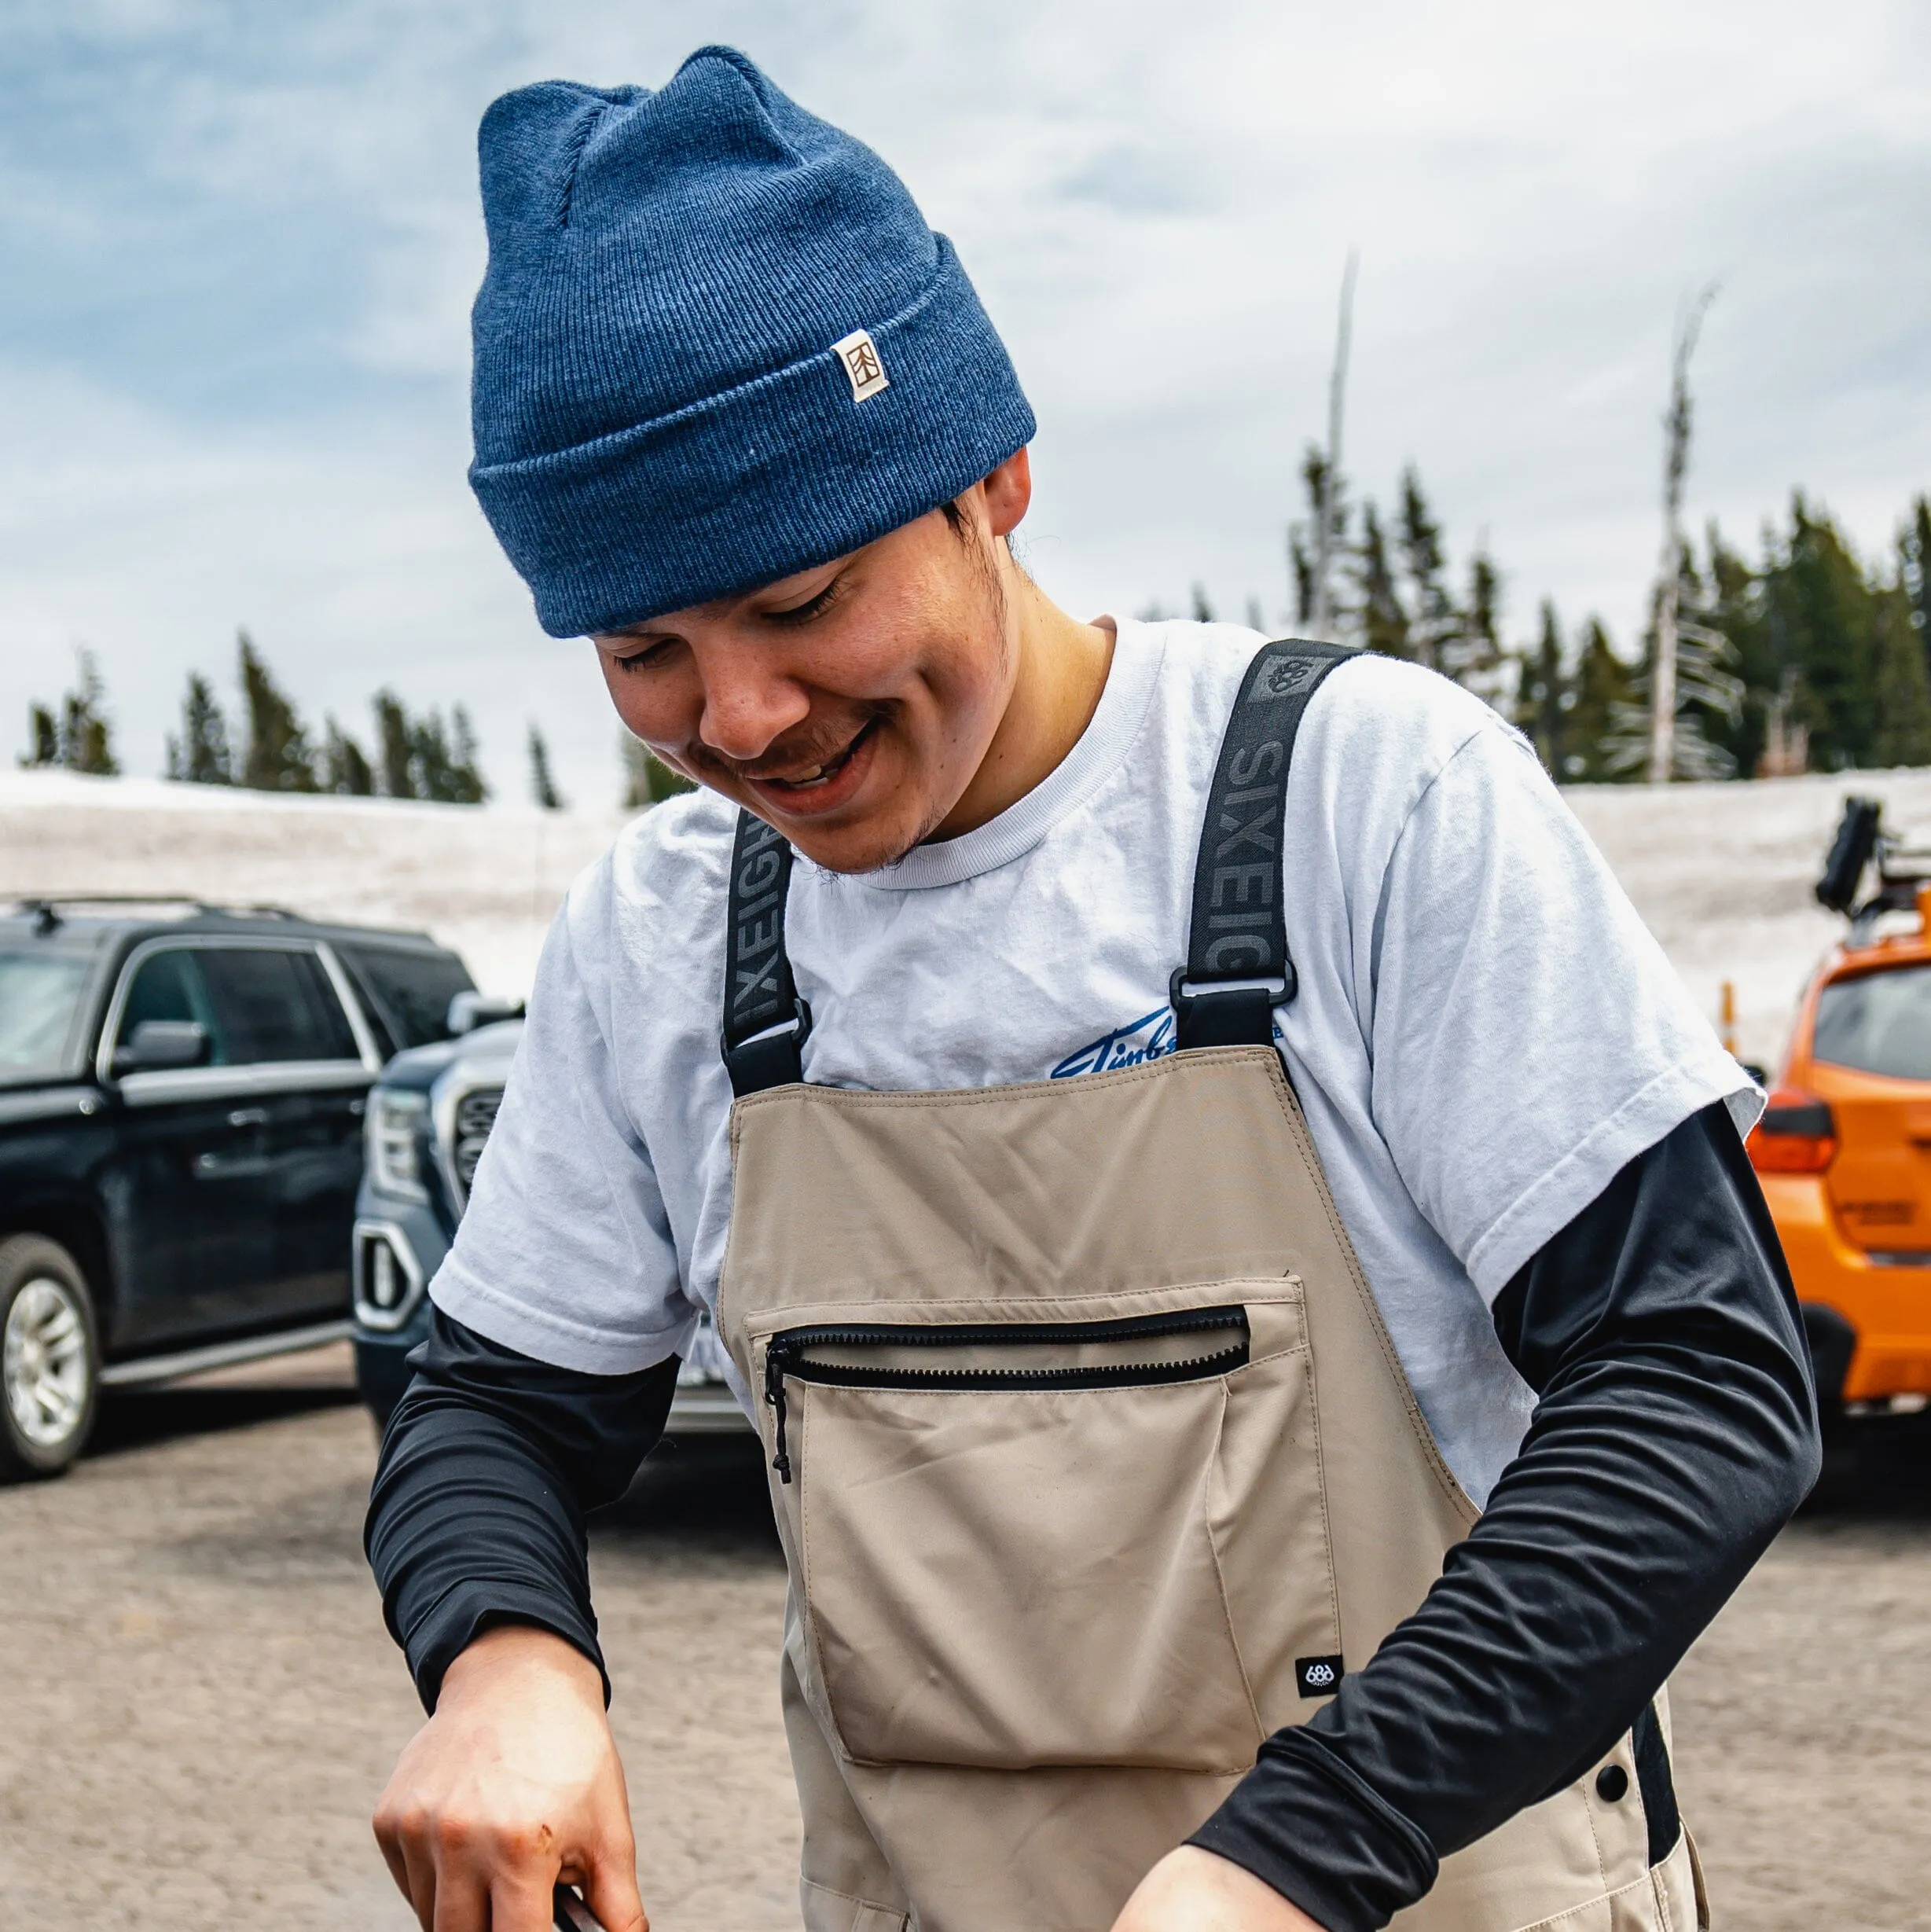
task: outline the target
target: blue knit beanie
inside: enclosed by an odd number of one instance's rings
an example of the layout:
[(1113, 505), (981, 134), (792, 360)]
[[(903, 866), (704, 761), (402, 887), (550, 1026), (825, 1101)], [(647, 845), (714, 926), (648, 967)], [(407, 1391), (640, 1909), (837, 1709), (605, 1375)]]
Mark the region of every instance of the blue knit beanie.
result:
[(490, 262), (474, 310), (473, 487), (506, 553), (530, 587), (543, 628), (558, 637), (617, 629), (670, 610), (758, 587), (854, 549), (953, 499), (1030, 441), (1036, 425), (1009, 360), (949, 241), (930, 231), (901, 181), (872, 151), (795, 105), (740, 53), (711, 46), (693, 54), (661, 90), (547, 82), (504, 95), (484, 115), (479, 145)]

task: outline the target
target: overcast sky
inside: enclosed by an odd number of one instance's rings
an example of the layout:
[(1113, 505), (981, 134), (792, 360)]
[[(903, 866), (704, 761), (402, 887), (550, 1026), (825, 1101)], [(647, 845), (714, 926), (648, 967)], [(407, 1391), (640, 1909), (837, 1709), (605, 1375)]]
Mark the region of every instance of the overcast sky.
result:
[(1510, 636), (1527, 637), (1544, 595), (1632, 640), (1656, 553), (1661, 413), (1675, 313), (1698, 286), (1721, 281), (1698, 353), (1691, 511), (1749, 545), (1801, 485), (1878, 554), (1913, 494), (1931, 487), (1931, 9), (1918, 0), (1632, 0), (1588, 8), (1527, 0), (1312, 6), (1276, 0), (945, 4), (703, 0), (5, 0), (0, 43), (0, 757), (21, 742), (27, 702), (58, 697), (80, 641), (98, 652), (127, 767), (154, 773), (191, 667), (232, 688), (234, 629), (245, 623), (306, 712), (366, 733), (368, 695), (388, 682), (413, 703), (469, 703), (498, 789), (523, 797), (527, 720), (549, 734), (564, 791), (589, 804), (614, 796), (615, 729), (586, 645), (546, 641), (467, 490), (467, 308), (483, 264), (473, 130), (495, 93), (542, 77), (659, 84), (706, 39), (741, 46), (799, 100), (876, 146), (958, 248), (1012, 351), (1041, 422), (1026, 556), (1048, 591), (1081, 615), (1182, 602), (1196, 578), (1230, 615), (1257, 596), (1271, 624), (1286, 614), (1283, 526), (1298, 509), (1299, 453), (1322, 429), (1337, 289), (1349, 246), (1361, 252), (1345, 466), (1357, 490), (1388, 500), (1411, 460), (1434, 496), (1458, 568), (1481, 537), (1505, 572)]

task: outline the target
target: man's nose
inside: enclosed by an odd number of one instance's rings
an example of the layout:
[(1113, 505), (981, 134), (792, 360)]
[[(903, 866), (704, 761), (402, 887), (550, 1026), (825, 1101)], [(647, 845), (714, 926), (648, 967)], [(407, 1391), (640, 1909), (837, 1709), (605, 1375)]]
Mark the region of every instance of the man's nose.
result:
[(809, 698), (797, 683), (754, 663), (732, 662), (729, 656), (700, 664), (704, 700), (698, 735), (703, 744), (720, 755), (739, 762), (750, 762), (763, 755), (782, 734), (802, 722), (809, 713)]

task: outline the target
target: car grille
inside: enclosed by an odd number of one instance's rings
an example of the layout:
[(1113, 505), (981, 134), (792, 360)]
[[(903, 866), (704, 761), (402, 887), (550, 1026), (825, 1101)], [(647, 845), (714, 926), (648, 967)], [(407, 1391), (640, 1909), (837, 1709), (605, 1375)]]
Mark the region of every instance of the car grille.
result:
[(497, 1116), (504, 1090), (498, 1086), (475, 1089), (464, 1095), (457, 1104), (455, 1116), (452, 1162), (466, 1198), (481, 1154)]

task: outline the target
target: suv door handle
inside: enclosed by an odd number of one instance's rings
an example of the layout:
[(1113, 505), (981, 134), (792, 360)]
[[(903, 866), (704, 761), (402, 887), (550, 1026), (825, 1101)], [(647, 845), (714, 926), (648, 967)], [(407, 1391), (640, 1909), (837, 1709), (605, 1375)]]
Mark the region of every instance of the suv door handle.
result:
[(227, 1116), (229, 1126), (237, 1129), (266, 1125), (269, 1118), (268, 1111), (264, 1107), (249, 1107), (233, 1109)]

